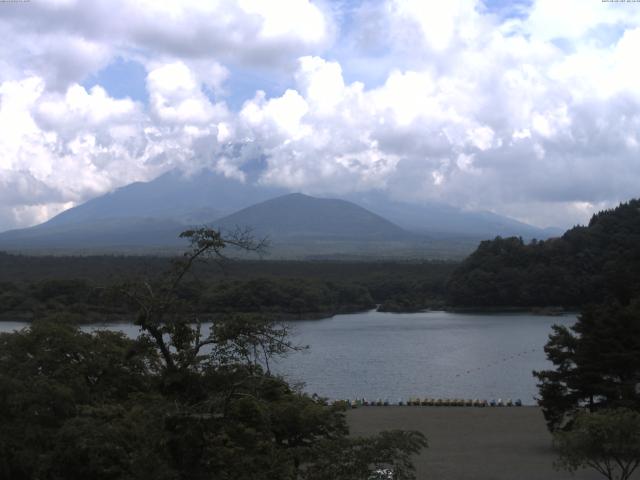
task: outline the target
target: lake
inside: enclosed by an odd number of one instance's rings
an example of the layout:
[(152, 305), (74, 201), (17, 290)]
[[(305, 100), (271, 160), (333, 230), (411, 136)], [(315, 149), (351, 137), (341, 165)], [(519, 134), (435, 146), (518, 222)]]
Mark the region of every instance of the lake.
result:
[[(308, 350), (294, 353), (276, 363), (273, 368), (291, 382), (304, 382), (306, 391), (333, 399), (360, 398), (389, 400), (393, 402), (411, 397), (502, 399), (520, 399), (526, 404), (535, 404), (536, 382), (530, 372), (550, 367), (543, 350), (553, 324), (572, 325), (576, 319), (575, 315), (552, 317), (523, 314), (468, 314), (444, 312), (430, 312), (403, 314), (372, 312), (338, 315), (328, 319), (289, 322), (295, 344), (310, 346)], [(82, 327), (89, 330), (108, 328), (122, 331), (131, 336), (137, 335), (137, 327), (125, 324), (97, 325)], [(24, 322), (0, 322), (0, 331), (9, 331), (26, 326)]]

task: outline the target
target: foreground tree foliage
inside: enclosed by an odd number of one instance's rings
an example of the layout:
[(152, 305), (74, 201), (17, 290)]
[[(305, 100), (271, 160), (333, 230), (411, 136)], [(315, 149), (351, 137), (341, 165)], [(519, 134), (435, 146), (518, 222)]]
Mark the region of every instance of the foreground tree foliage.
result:
[(196, 312), (188, 316), (189, 306), (179, 289), (195, 263), (207, 256), (221, 257), (223, 249), (233, 245), (250, 251), (262, 248), (244, 232), (224, 238), (216, 231), (201, 229), (183, 233), (193, 248), (162, 277), (122, 286), (116, 293), (138, 307), (139, 338), (127, 339), (123, 334), (106, 331), (85, 333), (69, 322), (36, 321), (25, 330), (0, 337), (0, 478), (21, 479), (216, 479), (363, 479), (374, 475), (377, 470), (390, 467), (398, 480), (415, 478), (410, 457), (427, 445), (423, 436), (416, 432), (387, 432), (372, 438), (350, 438), (342, 409), (304, 395), (270, 372), (270, 359), (296, 348), (288, 341), (286, 328), (261, 317), (241, 315), (215, 319), (210, 329), (204, 327)]
[(623, 407), (640, 410), (640, 310), (640, 298), (625, 305), (616, 302), (585, 308), (573, 327), (555, 326), (545, 349), (548, 359), (554, 364), (554, 369), (533, 373), (539, 379), (540, 403), (550, 429), (555, 430), (570, 427), (573, 417), (585, 408), (594, 411), (605, 408)]
[(612, 409), (592, 413), (582, 412), (576, 418), (572, 428), (568, 431), (559, 431), (554, 434), (554, 443), (559, 455), (556, 467), (574, 472), (579, 468), (593, 468), (609, 480), (628, 480), (640, 464), (640, 416), (638, 412), (626, 409)]

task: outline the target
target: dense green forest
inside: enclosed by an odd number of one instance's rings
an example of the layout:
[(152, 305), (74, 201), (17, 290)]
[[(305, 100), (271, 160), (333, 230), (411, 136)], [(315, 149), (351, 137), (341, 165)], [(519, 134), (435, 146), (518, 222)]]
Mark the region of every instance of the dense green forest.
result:
[[(427, 445), (421, 432), (388, 431), (369, 437), (350, 437), (342, 405), (327, 405), (323, 399), (306, 395), (269, 371), (270, 360), (299, 348), (289, 340), (286, 326), (259, 315), (236, 313), (214, 319), (207, 333), (193, 316), (183, 314), (192, 302), (182, 293), (182, 284), (196, 259), (212, 252), (216, 255), (225, 242), (216, 231), (204, 230), (191, 233), (192, 249), (185, 257), (175, 259), (165, 272), (140, 282), (131, 279), (117, 289), (136, 306), (135, 323), (142, 333), (134, 340), (112, 331), (82, 332), (64, 312), (54, 322), (38, 317), (28, 328), (0, 336), (0, 478), (15, 480), (47, 479), (142, 480), (152, 479), (175, 480), (305, 480), (381, 478), (378, 474), (390, 468), (398, 480), (416, 479), (411, 457)], [(65, 289), (70, 301), (87, 300), (88, 293), (70, 280)], [(37, 294), (50, 293), (44, 285)]]
[(499, 238), (482, 242), (476, 251), (465, 260), (453, 273), (447, 285), (447, 300), (450, 305), (491, 307), (510, 306), (524, 307), (543, 306), (562, 306), (570, 308), (612, 299), (626, 303), (640, 292), (640, 200), (633, 200), (594, 215), (587, 226), (575, 226), (560, 237), (543, 241), (533, 241), (527, 244), (520, 238)]
[[(195, 265), (177, 293), (188, 303), (188, 309), (203, 313), (221, 313), (237, 312), (270, 314), (280, 318), (304, 318), (371, 309), (378, 305), (384, 311), (413, 311), (443, 304), (446, 280), (457, 264), (450, 262), (369, 262), (228, 260), (221, 263), (200, 263)], [(117, 286), (133, 279), (139, 281), (159, 275), (168, 267), (172, 259), (163, 257), (107, 256), (68, 257), (43, 256), (37, 257), (14, 255), (0, 253), (0, 318), (11, 319), (51, 316), (64, 312), (74, 314), (79, 321), (127, 318), (133, 314), (136, 308), (116, 293)]]

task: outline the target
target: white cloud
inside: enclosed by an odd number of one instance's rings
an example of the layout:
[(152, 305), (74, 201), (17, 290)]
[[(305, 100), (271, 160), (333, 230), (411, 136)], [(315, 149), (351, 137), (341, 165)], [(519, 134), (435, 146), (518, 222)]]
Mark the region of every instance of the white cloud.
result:
[[(178, 164), (192, 170), (205, 165), (228, 177), (247, 181), (247, 170), (261, 164), (260, 181), (310, 192), (332, 194), (371, 189), (385, 190), (389, 195), (414, 201), (439, 200), (465, 207), (486, 208), (542, 224), (584, 221), (590, 210), (636, 195), (640, 174), (637, 158), (640, 142), (640, 65), (635, 59), (640, 46), (640, 9), (631, 4), (538, 0), (519, 18), (502, 18), (489, 12), (481, 0), (441, 2), (394, 0), (360, 5), (348, 19), (334, 17), (346, 13), (329, 3), (319, 4), (306, 0), (185, 2), (98, 0), (94, 2), (55, 1), (4, 6), (0, 26), (0, 228), (26, 224), (131, 181), (148, 179)], [(80, 82), (118, 57), (137, 59), (147, 70), (148, 105), (128, 99), (114, 99), (100, 85), (88, 90)], [(257, 87), (236, 112), (221, 99), (234, 95), (236, 70), (247, 67), (268, 73), (255, 79)]]
[(245, 103), (239, 116), (253, 134), (259, 136), (261, 141), (267, 145), (279, 142), (289, 142), (300, 138), (310, 133), (309, 127), (301, 122), (309, 107), (304, 98), (296, 90), (288, 89), (281, 97), (266, 100), (264, 92), (259, 92), (254, 99)]
[(328, 62), (321, 58), (317, 57), (306, 56), (299, 60), (300, 66), (295, 76), (297, 84), (308, 102), (310, 102), (319, 114), (331, 114), (337, 107), (342, 98), (345, 86), (343, 80), (341, 67), (338, 63), (332, 62)]
[(476, 9), (479, 5), (478, 0), (452, 0), (445, 2), (426, 2), (419, 0), (394, 0), (389, 2), (388, 7), (391, 21), (393, 25), (393, 34), (402, 41), (415, 44), (416, 40), (422, 40), (425, 46), (439, 52), (446, 50), (456, 41), (472, 42), (476, 37), (482, 20)]
[[(296, 78), (297, 94), (289, 90), (283, 97), (249, 103), (245, 111), (254, 110), (252, 129), (271, 132), (260, 140), (269, 159), (264, 181), (286, 186), (335, 193), (364, 188), (384, 188), (397, 198), (442, 200), (461, 205), (517, 213), (518, 217), (546, 225), (549, 207), (567, 215), (564, 224), (586, 218), (576, 204), (600, 205), (638, 194), (630, 178), (640, 183), (640, 167), (633, 159), (638, 147), (638, 84), (628, 80), (639, 76), (628, 54), (638, 43), (635, 30), (629, 30), (609, 46), (591, 45), (581, 39), (573, 53), (567, 53), (543, 39), (544, 35), (526, 36), (489, 28), (496, 18), (484, 18), (471, 33), (463, 31), (464, 18), (477, 18), (478, 10), (463, 11), (474, 3), (461, 3), (433, 14), (455, 19), (442, 32), (416, 31), (413, 44), (432, 43), (432, 63), (417, 62), (413, 69), (391, 71), (383, 85), (367, 90), (359, 81), (346, 85), (340, 64), (315, 57), (302, 58)], [(271, 105), (296, 97), (297, 114), (287, 135), (274, 142), (275, 134), (265, 126), (284, 116), (259, 105)], [(414, 3), (392, 3), (392, 15), (403, 14), (408, 22)], [(572, 68), (580, 55), (600, 58), (595, 67), (585, 60), (582, 70)], [(448, 45), (465, 45), (462, 49), (439, 53)], [(407, 32), (395, 32), (405, 49)], [(359, 168), (347, 168), (349, 155), (360, 160), (353, 163)], [(479, 40), (475, 43), (466, 42), (472, 32)], [(397, 19), (391, 18), (391, 37)], [(576, 87), (574, 79), (586, 76)], [(385, 168), (376, 168), (382, 158)], [(422, 21), (416, 13), (414, 22)]]
[(225, 177), (238, 180), (243, 183), (246, 181), (246, 176), (243, 171), (226, 157), (219, 157), (214, 166), (214, 171), (223, 174)]
[[(21, 81), (6, 81), (0, 84), (0, 229), (32, 224), (73, 205), (133, 181), (147, 180), (175, 166), (194, 169), (205, 165), (214, 166), (212, 159), (232, 135), (228, 112), (224, 104), (213, 103), (201, 92), (205, 82), (198, 81), (197, 75), (182, 63), (169, 63), (149, 72), (149, 92), (152, 100), (148, 108), (129, 99), (113, 99), (99, 85), (88, 90), (77, 84), (72, 84), (64, 92), (46, 91), (44, 79), (32, 76)], [(218, 163), (228, 176), (241, 177), (243, 173), (233, 167)]]
[(1, 57), (18, 68), (0, 71), (0, 81), (28, 74), (44, 78), (48, 88), (63, 90), (72, 83), (79, 82), (88, 74), (96, 71), (117, 55), (150, 60), (221, 60), (243, 65), (291, 65), (297, 56), (320, 50), (329, 45), (333, 37), (333, 23), (319, 7), (307, 0), (281, 0), (277, 2), (220, 0), (211, 1), (185, 0), (178, 2), (162, 0), (132, 2), (124, 0), (96, 0), (91, 2), (63, 1), (39, 1), (24, 5), (3, 6), (0, 28), (3, 40), (0, 46)]
[(178, 124), (204, 124), (212, 122), (217, 117), (226, 117), (226, 107), (222, 105), (213, 105), (202, 91), (202, 84), (185, 64), (180, 61), (160, 66), (149, 72), (147, 79), (147, 88), (150, 99), (150, 110), (159, 122)]
[(616, 2), (572, 0), (564, 0), (560, 2), (552, 0), (536, 0), (524, 24), (524, 30), (539, 39), (546, 41), (561, 38), (565, 38), (588, 43), (600, 38), (593, 35), (598, 28), (607, 27), (616, 27), (621, 28), (637, 26), (640, 22), (640, 10), (635, 5), (623, 4), (626, 2)]
[(37, 109), (33, 112), (40, 127), (46, 130), (55, 132), (67, 137), (75, 135), (78, 130), (82, 129), (115, 128), (119, 125), (130, 122), (133, 117), (140, 115), (139, 106), (129, 99), (118, 100), (109, 97), (105, 90), (99, 86), (94, 86), (89, 92), (77, 83), (68, 88), (64, 95), (45, 95), (39, 98)]
[(324, 42), (327, 34), (328, 23), (320, 9), (307, 0), (280, 0), (276, 2), (265, 2), (261, 0), (239, 0), (239, 5), (246, 15), (255, 15), (261, 19), (261, 26), (258, 36), (265, 39), (275, 39), (291, 37), (310, 44), (316, 44)]

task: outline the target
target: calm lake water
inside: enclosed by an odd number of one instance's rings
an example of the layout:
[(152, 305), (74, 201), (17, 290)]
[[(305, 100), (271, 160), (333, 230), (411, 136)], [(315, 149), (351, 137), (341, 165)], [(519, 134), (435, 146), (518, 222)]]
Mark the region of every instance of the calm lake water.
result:
[[(534, 404), (537, 391), (531, 371), (549, 368), (543, 349), (553, 324), (572, 325), (576, 319), (575, 315), (549, 317), (526, 314), (465, 314), (442, 312), (430, 312), (406, 314), (371, 312), (343, 315), (320, 320), (299, 321), (290, 323), (295, 344), (310, 346), (308, 350), (292, 354), (276, 363), (274, 368), (292, 383), (304, 382), (306, 391), (333, 399), (348, 398), (387, 399), (394, 402), (414, 396), (443, 398), (520, 399), (526, 404)], [(85, 329), (109, 328), (122, 331), (131, 336), (137, 335), (138, 329), (134, 325), (120, 324), (116, 325), (88, 325)], [(26, 326), (23, 322), (0, 322), (0, 331), (9, 331)]]

